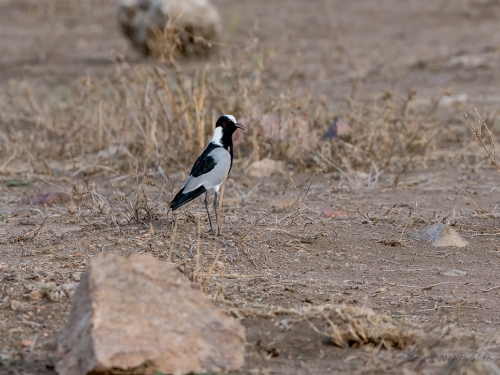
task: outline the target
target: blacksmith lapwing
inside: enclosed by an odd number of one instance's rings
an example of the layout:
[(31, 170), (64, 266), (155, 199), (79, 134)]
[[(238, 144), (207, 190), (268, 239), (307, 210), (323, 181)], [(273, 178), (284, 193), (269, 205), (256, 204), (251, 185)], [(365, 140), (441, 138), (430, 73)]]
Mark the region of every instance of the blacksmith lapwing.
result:
[(205, 205), (210, 224), (211, 232), (215, 233), (213, 229), (208, 206), (207, 194), (209, 189), (214, 189), (215, 193), (214, 204), (214, 208), (219, 236), (220, 230), (218, 223), (218, 215), (217, 211), (218, 193), (221, 186), (230, 172), (233, 161), (233, 149), (232, 134), (239, 128), (245, 130), (246, 128), (237, 122), (234, 116), (230, 115), (223, 115), (217, 120), (214, 134), (209, 144), (199, 156), (192, 168), (189, 176), (170, 204), (170, 208), (174, 211), (185, 204), (205, 193)]

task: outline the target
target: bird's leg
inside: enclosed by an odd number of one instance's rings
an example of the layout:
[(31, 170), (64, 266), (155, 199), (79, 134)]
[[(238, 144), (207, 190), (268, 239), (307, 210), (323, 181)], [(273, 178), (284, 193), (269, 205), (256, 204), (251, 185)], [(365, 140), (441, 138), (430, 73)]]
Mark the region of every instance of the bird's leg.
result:
[(219, 236), (221, 235), (219, 223), (218, 214), (217, 209), (218, 195), (217, 191), (215, 191), (214, 204), (214, 208), (216, 219), (217, 235)]
[(207, 194), (209, 192), (205, 192), (205, 200), (204, 200), (207, 213), (210, 225), (211, 230), (209, 231), (214, 232), (213, 229), (212, 225), (209, 211), (208, 207), (208, 203)]

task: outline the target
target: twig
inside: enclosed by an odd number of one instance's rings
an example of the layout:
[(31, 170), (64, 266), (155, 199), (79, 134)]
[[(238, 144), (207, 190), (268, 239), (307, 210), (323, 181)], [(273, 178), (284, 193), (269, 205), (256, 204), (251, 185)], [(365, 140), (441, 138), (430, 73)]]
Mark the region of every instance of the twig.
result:
[(116, 227), (118, 230), (120, 235), (122, 235), (123, 234), (121, 229), (118, 224), (115, 218), (113, 217), (115, 216), (111, 216), (111, 219), (113, 223)]
[[(33, 240), (38, 234), (42, 228), (45, 224), (45, 223), (48, 218), (48, 216), (46, 216), (43, 221), (39, 226), (34, 232), (32, 237), (30, 238), (29, 239), (29, 240)], [(27, 237), (26, 240), (28, 240)]]
[(439, 306), (434, 308), (428, 309), (423, 309), (415, 311), (417, 312), (423, 312), (430, 311), (434, 311), (441, 308), (452, 308), (456, 306)]
[(218, 260), (223, 249), (222, 247), (217, 253), (217, 254), (209, 269), (208, 276), (202, 289), (205, 291), (212, 276), (213, 276), (213, 272), (216, 264)]
[(105, 253), (104, 252), (105, 247), (113, 245), (112, 243), (110, 244), (104, 244), (101, 248), (101, 254)]
[(483, 292), (489, 292), (496, 289), (500, 288), (500, 286), (494, 286), (494, 287), (484, 290), (480, 290)]
[(350, 178), (348, 174), (343, 171), (343, 170), (328, 159), (320, 152), (317, 154), (326, 162), (340, 173), (346, 177), (349, 182), (350, 180)]
[(177, 257), (181, 259), (185, 259), (186, 258), (180, 255), (174, 251), (172, 251), (173, 254), (177, 256)]
[(29, 354), (27, 358), (27, 362), (30, 362), (33, 354), (36, 343), (38, 336), (38, 335), (36, 332), (33, 337), (32, 344), (31, 343)]
[(463, 190), (468, 197), (476, 207), (477, 208), (485, 213), (489, 214), (489, 212), (487, 211), (482, 207), (477, 204), (474, 200), (468, 193), (466, 190)]
[(16, 311), (20, 317), (22, 321), (23, 324), (29, 325), (35, 327), (42, 327), (42, 324), (26, 320), (23, 315), (22, 311), (18, 309), (16, 309)]
[[(467, 113), (463, 114), (470, 127), (480, 142), (482, 146), (485, 150), (488, 156), (499, 172), (500, 172), (500, 166), (496, 159), (496, 146), (492, 135), (488, 127), (484, 121), (479, 114), (476, 108), (474, 109), (480, 120), (480, 122), (476, 124), (476, 129), (472, 124), (468, 118)], [(481, 126), (484, 126), (487, 130), (490, 137), (493, 148), (493, 156), (486, 146), (484, 142), (481, 137)]]
[(243, 249), (243, 251), (247, 256), (254, 266), (255, 268), (259, 268), (258, 267), (256, 263), (252, 257), (249, 250), (247, 249)]
[(444, 284), (469, 284), (469, 282), (441, 282), (439, 283), (433, 284), (426, 287), (420, 288), (422, 290), (427, 290), (431, 289), (436, 286)]
[(18, 150), (17, 146), (14, 150), (14, 152), (0, 167), (0, 171), (4, 171), (5, 167), (13, 160), (16, 158)]
[(201, 226), (200, 219), (198, 216), (197, 229), (197, 247), (196, 264), (195, 269), (193, 275), (193, 283), (199, 274), (200, 254), (200, 246)]
[(178, 223), (178, 219), (176, 218), (174, 225), (173, 233), (172, 236), (171, 240), (171, 244), (167, 260), (170, 264), (173, 250), (175, 243), (177, 228)]
[(45, 180), (43, 180), (43, 182), (58, 188), (71, 195), (72, 193), (72, 192), (58, 185), (57, 185)]
[[(236, 274), (220, 274), (216, 275), (211, 275), (213, 276), (217, 276), (227, 278), (254, 278), (263, 277), (263, 275), (261, 274), (252, 274), (248, 275)], [(207, 273), (200, 273), (199, 276), (209, 276), (209, 274)]]

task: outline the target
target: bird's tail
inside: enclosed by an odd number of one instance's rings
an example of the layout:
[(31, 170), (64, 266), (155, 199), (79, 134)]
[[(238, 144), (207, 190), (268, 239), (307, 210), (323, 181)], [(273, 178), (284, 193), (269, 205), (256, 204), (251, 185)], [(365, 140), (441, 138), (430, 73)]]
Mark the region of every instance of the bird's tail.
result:
[(201, 186), (196, 189), (187, 193), (182, 192), (185, 189), (181, 189), (176, 195), (170, 204), (170, 208), (174, 211), (183, 205), (193, 200), (207, 191), (204, 186)]

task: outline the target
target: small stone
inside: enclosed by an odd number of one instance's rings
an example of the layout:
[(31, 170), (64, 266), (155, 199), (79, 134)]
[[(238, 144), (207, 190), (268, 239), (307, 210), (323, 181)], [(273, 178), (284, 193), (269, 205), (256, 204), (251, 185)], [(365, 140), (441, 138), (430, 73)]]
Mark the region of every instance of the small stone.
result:
[(17, 311), (23, 311), (23, 307), (24, 307), (22, 302), (14, 300), (11, 300), (10, 302), (10, 306), (12, 310)]
[(75, 282), (79, 282), (81, 279), (82, 272), (75, 272), (73, 273), (72, 274), (72, 278)]
[(56, 357), (56, 370), (59, 375), (100, 374), (148, 374), (163, 373), (168, 374), (207, 373), (240, 369), (244, 362), (245, 342), (245, 329), (238, 321), (219, 310), (183, 275), (173, 265), (162, 262), (149, 255), (132, 254), (128, 259), (112, 254), (95, 256), (84, 275), (73, 298), (67, 323), (58, 335)]
[(268, 201), (269, 205), (273, 207), (279, 207), (277, 208), (283, 207), (287, 207), (292, 205), (296, 203), (298, 199), (294, 198), (284, 198), (278, 199), (280, 198), (276, 198)]
[(133, 156), (126, 146), (121, 145), (119, 146), (109, 146), (106, 148), (102, 150), (97, 153), (97, 157), (101, 159), (108, 159), (112, 158), (116, 156), (127, 156), (131, 157)]
[(445, 95), (440, 98), (438, 102), (438, 106), (441, 107), (450, 107), (456, 105), (465, 103), (468, 99), (468, 98), (467, 94), (460, 94), (455, 96), (449, 95)]
[(259, 178), (271, 176), (273, 173), (278, 172), (285, 173), (285, 166), (284, 162), (274, 160), (267, 158), (262, 159), (262, 160), (254, 162), (249, 166), (247, 174), (250, 176)]
[(30, 347), (33, 343), (33, 341), (32, 340), (24, 339), (20, 341), (20, 342), (23, 347)]
[(335, 210), (325, 210), (321, 212), (319, 216), (321, 218), (335, 218), (347, 216), (348, 215), (344, 212)]
[(435, 223), (423, 229), (419, 232), (412, 235), (414, 238), (427, 240), (429, 242), (433, 244), (433, 246), (440, 247), (464, 247), (468, 245), (468, 242), (463, 239), (454, 229), (449, 226), (442, 223)]
[(463, 276), (467, 275), (465, 271), (457, 270), (450, 270), (448, 271), (444, 271), (439, 274), (442, 276), (448, 276), (452, 277)]
[[(456, 56), (450, 59), (448, 63), (444, 65), (447, 67), (457, 67), (470, 68), (487, 67), (489, 60), (487, 56), (483, 55), (464, 55), (460, 56)], [(466, 94), (461, 94), (464, 95)]]
[(38, 301), (42, 299), (42, 295), (39, 290), (33, 290), (28, 294), (28, 298), (32, 301)]
[(68, 298), (72, 298), (76, 291), (79, 284), (74, 282), (70, 282), (70, 283), (61, 284), (58, 288), (58, 290), (63, 292)]

